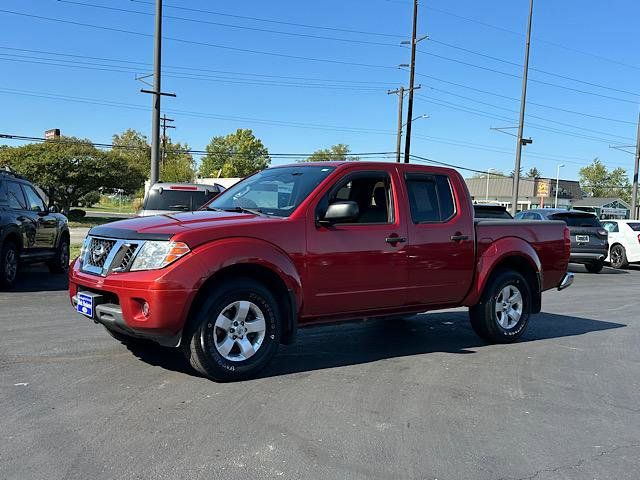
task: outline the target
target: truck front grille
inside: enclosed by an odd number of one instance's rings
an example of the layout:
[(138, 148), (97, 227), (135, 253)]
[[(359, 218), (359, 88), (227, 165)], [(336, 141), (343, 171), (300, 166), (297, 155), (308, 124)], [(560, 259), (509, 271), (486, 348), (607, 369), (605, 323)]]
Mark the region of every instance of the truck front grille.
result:
[(125, 272), (129, 270), (134, 260), (137, 253), (144, 243), (144, 241), (139, 241), (134, 243), (126, 240), (98, 237), (89, 236), (85, 241), (81, 258), (81, 270), (84, 272), (104, 276), (108, 275), (111, 272)]
[(86, 261), (87, 265), (103, 268), (110, 253), (116, 243), (115, 240), (96, 238), (92, 238), (89, 243), (86, 255)]

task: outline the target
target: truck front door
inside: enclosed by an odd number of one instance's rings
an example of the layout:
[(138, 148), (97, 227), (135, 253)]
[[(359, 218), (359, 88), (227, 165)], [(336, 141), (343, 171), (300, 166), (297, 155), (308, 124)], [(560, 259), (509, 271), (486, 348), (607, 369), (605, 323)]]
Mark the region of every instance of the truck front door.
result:
[[(324, 192), (324, 194), (309, 213), (307, 220), (307, 279), (305, 287), (305, 310), (311, 316), (327, 316), (351, 312), (361, 312), (399, 306), (405, 305), (407, 280), (406, 262), (407, 256), (406, 247), (407, 229), (406, 220), (399, 212), (398, 204), (399, 178), (396, 169), (368, 169), (348, 172)], [(357, 202), (359, 211), (358, 218), (348, 223), (320, 225), (317, 221), (331, 203), (344, 200)]]

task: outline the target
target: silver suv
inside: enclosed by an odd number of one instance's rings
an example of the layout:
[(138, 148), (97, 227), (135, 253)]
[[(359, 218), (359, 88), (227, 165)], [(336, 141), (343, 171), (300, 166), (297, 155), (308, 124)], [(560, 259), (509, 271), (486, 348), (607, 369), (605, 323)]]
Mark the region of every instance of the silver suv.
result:
[(158, 182), (151, 187), (145, 197), (142, 209), (138, 213), (139, 216), (147, 216), (180, 212), (195, 211), (224, 191), (224, 187), (218, 184), (211, 185), (184, 183), (168, 183)]

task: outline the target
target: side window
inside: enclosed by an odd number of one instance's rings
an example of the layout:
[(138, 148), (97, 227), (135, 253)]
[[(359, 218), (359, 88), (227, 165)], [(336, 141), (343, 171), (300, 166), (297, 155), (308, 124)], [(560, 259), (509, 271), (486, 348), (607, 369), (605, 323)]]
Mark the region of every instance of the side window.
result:
[(353, 201), (358, 204), (359, 214), (357, 221), (351, 223), (368, 224), (384, 224), (393, 222), (393, 211), (391, 179), (386, 172), (363, 172), (351, 175), (337, 183), (326, 198), (320, 202), (319, 210), (326, 210), (327, 205), (340, 201)]
[(603, 228), (607, 230), (609, 232), (619, 232), (619, 228), (617, 223), (615, 222), (603, 222)]
[(22, 190), (20, 186), (17, 182), (9, 181), (7, 183), (7, 193), (9, 208), (14, 209), (23, 210), (27, 210), (27, 204)]
[(434, 175), (416, 174), (410, 173), (405, 177), (409, 198), (409, 202), (413, 223), (444, 222), (451, 218), (455, 212), (455, 206), (452, 192), (448, 177), (441, 175)]
[(541, 216), (539, 214), (531, 212), (526, 212), (522, 217), (523, 219), (528, 220), (541, 220)]
[(42, 199), (32, 187), (28, 185), (23, 185), (23, 188), (26, 195), (27, 201), (27, 205), (29, 210), (37, 212), (44, 212), (46, 209), (44, 203)]

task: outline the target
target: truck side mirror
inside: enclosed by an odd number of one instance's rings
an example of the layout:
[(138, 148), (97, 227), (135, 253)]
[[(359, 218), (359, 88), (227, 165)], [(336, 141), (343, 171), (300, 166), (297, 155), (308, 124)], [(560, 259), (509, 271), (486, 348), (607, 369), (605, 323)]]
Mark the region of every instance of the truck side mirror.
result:
[(348, 223), (357, 220), (359, 213), (359, 208), (357, 203), (353, 201), (338, 201), (329, 205), (323, 218), (318, 221), (319, 224), (324, 225), (329, 225), (339, 223)]

